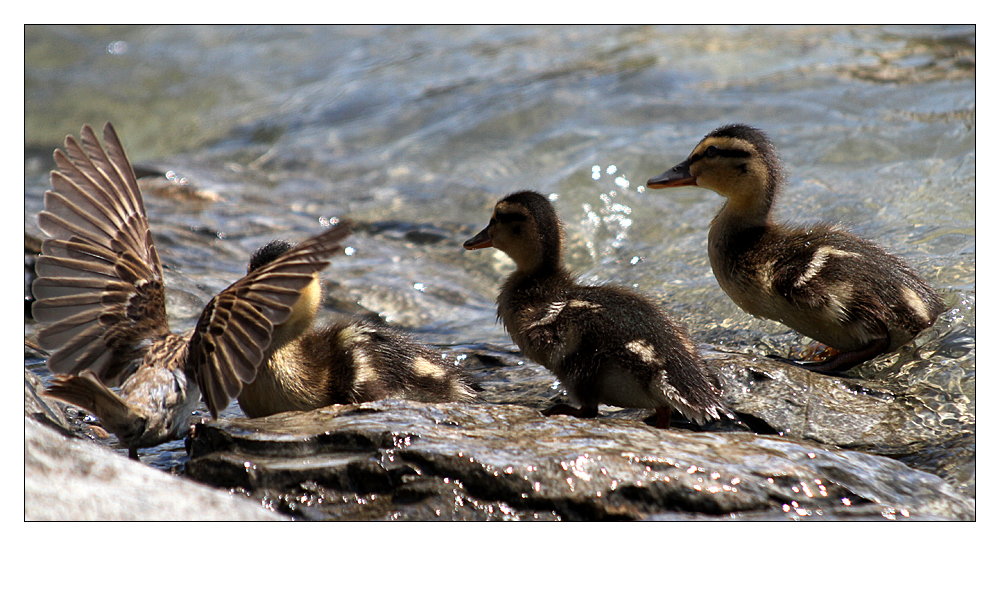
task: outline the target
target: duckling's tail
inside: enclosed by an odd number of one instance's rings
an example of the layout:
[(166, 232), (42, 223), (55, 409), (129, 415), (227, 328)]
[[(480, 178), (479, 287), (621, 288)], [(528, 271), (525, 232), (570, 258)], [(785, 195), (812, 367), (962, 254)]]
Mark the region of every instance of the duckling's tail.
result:
[[(686, 394), (682, 394), (671, 382), (669, 373), (661, 372), (660, 391), (666, 400), (666, 405), (671, 407), (699, 425), (703, 425), (710, 421), (719, 420), (723, 417), (734, 419), (734, 415), (722, 402), (723, 390), (713, 382), (712, 378), (706, 377), (700, 381), (696, 379), (693, 385), (686, 386)], [(658, 409), (658, 423), (664, 423), (664, 416)], [(665, 422), (669, 423), (669, 416)]]

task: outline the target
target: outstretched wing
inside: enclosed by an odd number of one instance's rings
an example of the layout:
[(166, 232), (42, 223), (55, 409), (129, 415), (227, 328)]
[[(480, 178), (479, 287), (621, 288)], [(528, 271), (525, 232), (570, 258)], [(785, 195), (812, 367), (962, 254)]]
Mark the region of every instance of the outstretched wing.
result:
[(303, 290), (328, 263), (327, 259), (342, 246), (338, 243), (349, 234), (349, 223), (343, 221), (331, 229), (304, 242), (262, 267), (254, 270), (213, 298), (202, 313), (189, 344), (188, 368), (193, 374), (213, 418), (241, 393), (243, 384), (252, 382), (271, 340), (273, 328), (288, 319)]
[(45, 209), (37, 217), (41, 230), (51, 237), (42, 243), (42, 253), (36, 263), (37, 278), (33, 284), (35, 320), (48, 325), (39, 332), (39, 346), (52, 352), (47, 363), (52, 373), (77, 374), (90, 369), (104, 382), (114, 383), (127, 363), (141, 355), (142, 349), (148, 340), (168, 335), (162, 268), (152, 239), (145, 210), (132, 166), (111, 123), (105, 124), (103, 149), (90, 125), (82, 127), (81, 142), (67, 135), (65, 152), (57, 149), (54, 156), (58, 170), (51, 173), (51, 189), (45, 193)]

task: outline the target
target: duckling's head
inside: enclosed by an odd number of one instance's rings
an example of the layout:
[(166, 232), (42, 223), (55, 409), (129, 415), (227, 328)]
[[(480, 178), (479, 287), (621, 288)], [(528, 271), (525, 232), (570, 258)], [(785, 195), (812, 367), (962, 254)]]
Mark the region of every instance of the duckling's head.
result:
[[(272, 348), (296, 338), (307, 330), (311, 325), (318, 311), (322, 295), (320, 282), (318, 274), (314, 274), (310, 283), (302, 289), (300, 297), (293, 307), (289, 318), (283, 323), (275, 328), (272, 334)], [(293, 247), (289, 242), (282, 240), (274, 240), (260, 248), (253, 254), (249, 263), (247, 272), (251, 273), (268, 265)]]
[(562, 237), (561, 224), (550, 201), (538, 193), (531, 191), (523, 191), (509, 195), (497, 203), (487, 227), (463, 244), (464, 248), (471, 250), (493, 247), (505, 252), (515, 263), (519, 271), (533, 273), (559, 270), (561, 263)]
[(261, 247), (252, 255), (247, 269), (247, 273), (252, 272), (272, 262), (293, 247), (291, 243), (283, 240), (274, 240)]
[(662, 188), (694, 185), (712, 190), (728, 198), (733, 209), (740, 212), (768, 212), (778, 192), (782, 177), (780, 162), (770, 140), (762, 131), (747, 125), (733, 124), (718, 128), (709, 134), (699, 143), (686, 160), (660, 175), (647, 180), (647, 186), (651, 188)]

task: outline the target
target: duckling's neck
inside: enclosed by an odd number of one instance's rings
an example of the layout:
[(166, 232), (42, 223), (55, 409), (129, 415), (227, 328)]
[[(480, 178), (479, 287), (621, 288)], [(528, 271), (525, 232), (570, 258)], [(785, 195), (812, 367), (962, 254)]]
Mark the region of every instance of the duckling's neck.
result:
[(710, 246), (713, 245), (713, 240), (728, 239), (746, 232), (766, 228), (771, 222), (771, 209), (773, 202), (773, 195), (763, 190), (756, 190), (745, 194), (729, 196), (720, 211), (712, 221), (709, 234)]
[(518, 268), (508, 277), (508, 281), (517, 281), (519, 285), (546, 285), (551, 282), (555, 281), (560, 282), (567, 279), (572, 279), (568, 270), (560, 264), (550, 264), (546, 263), (538, 265), (531, 269), (526, 269)]
[(711, 265), (716, 278), (723, 290), (741, 306), (746, 308), (745, 304), (738, 300), (742, 295), (745, 288), (746, 262), (760, 244), (766, 233), (772, 226), (769, 214), (770, 202), (753, 201), (747, 202), (743, 199), (730, 198), (713, 220), (708, 235), (708, 252)]
[(508, 307), (518, 306), (533, 302), (545, 301), (548, 296), (555, 295), (558, 291), (574, 284), (572, 276), (561, 264), (550, 267), (537, 268), (531, 271), (517, 269), (509, 276), (502, 286), (498, 300), (498, 307), (499, 315), (502, 319)]

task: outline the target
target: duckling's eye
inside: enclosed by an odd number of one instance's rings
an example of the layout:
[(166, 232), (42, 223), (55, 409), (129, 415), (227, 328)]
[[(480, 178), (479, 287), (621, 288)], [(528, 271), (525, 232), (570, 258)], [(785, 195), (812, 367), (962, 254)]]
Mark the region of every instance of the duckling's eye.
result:
[(497, 223), (507, 224), (512, 223), (523, 222), (527, 219), (526, 215), (518, 213), (499, 213), (496, 217)]
[(717, 147), (713, 146), (709, 146), (704, 153), (705, 158), (713, 158), (719, 156), (719, 151)]

